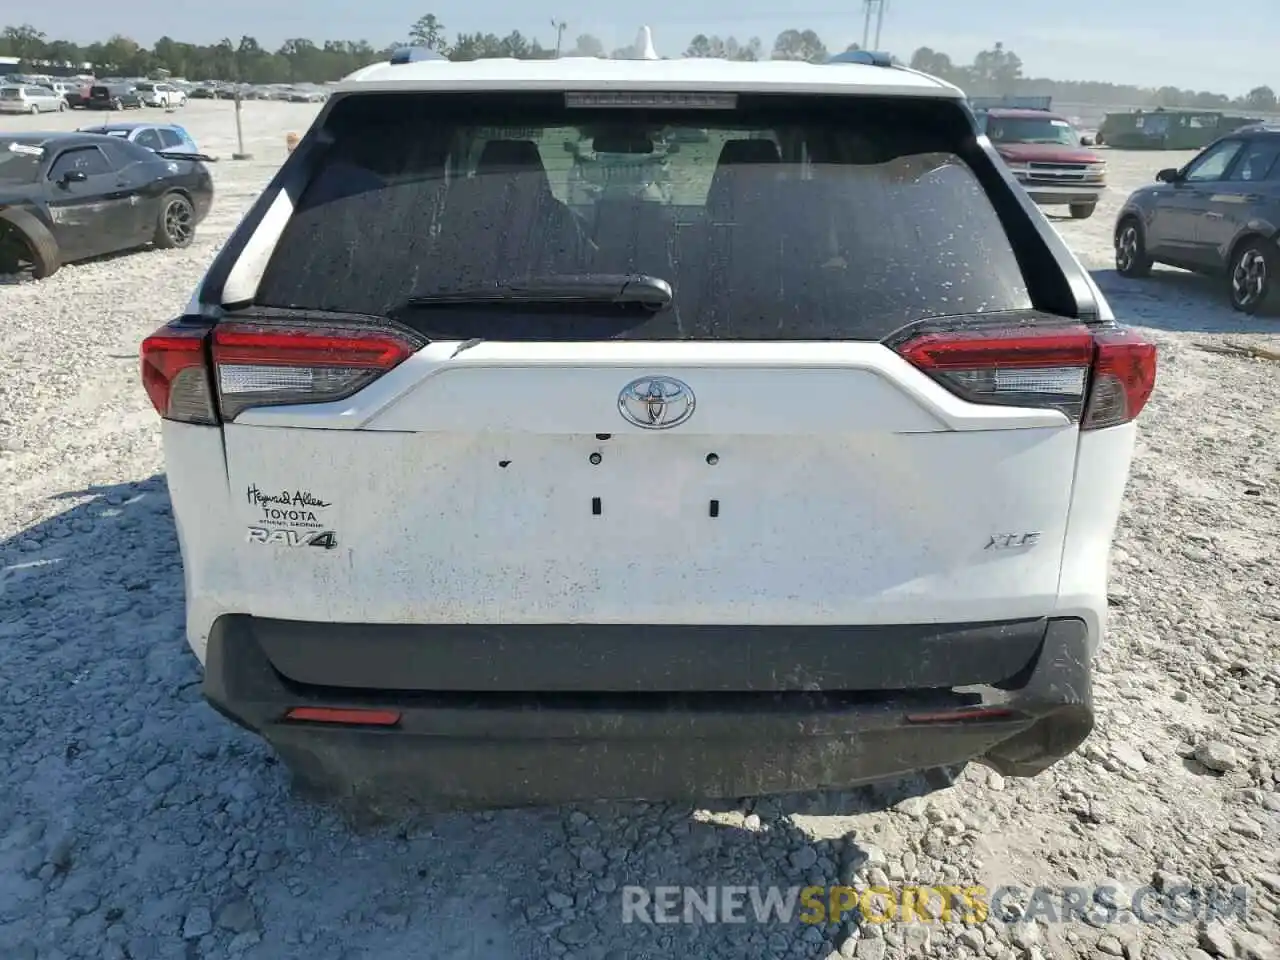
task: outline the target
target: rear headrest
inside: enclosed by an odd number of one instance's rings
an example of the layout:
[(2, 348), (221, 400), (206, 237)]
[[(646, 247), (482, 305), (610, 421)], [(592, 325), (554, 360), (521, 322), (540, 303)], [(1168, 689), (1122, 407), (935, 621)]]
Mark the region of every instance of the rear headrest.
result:
[(781, 159), (777, 145), (773, 141), (764, 139), (737, 139), (725, 141), (718, 159), (718, 166), (737, 164), (779, 163)]
[(781, 159), (777, 145), (772, 140), (756, 139), (726, 140), (721, 150), (716, 168), (710, 183), (706, 203), (711, 209), (720, 210), (732, 204), (735, 191), (733, 184), (734, 178), (741, 179), (742, 167), (754, 165), (770, 165), (780, 163)]
[(476, 173), (546, 172), (536, 144), (529, 140), (490, 140), (484, 146), (476, 167)]

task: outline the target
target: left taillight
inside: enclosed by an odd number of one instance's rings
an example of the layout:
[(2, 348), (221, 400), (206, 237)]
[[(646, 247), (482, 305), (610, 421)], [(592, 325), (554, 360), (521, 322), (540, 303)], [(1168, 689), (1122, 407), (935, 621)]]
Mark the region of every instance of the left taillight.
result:
[(141, 348), (141, 374), (143, 385), (155, 409), (163, 418), (182, 422), (213, 425), (219, 423), (209, 367), (208, 342), (209, 328), (171, 325), (161, 328), (143, 341)]
[(398, 330), (350, 325), (329, 326), (234, 322), (215, 326), (211, 344), (222, 415), (228, 421), (250, 407), (331, 402), (349, 397), (403, 362), (422, 346), (424, 342)]
[(403, 362), (426, 342), (400, 330), (352, 324), (321, 325), (238, 321), (190, 331), (177, 327), (164, 327), (142, 343), (143, 381), (155, 407), (162, 417), (194, 423), (215, 423), (234, 420), (242, 411), (254, 407), (332, 402), (349, 397)]

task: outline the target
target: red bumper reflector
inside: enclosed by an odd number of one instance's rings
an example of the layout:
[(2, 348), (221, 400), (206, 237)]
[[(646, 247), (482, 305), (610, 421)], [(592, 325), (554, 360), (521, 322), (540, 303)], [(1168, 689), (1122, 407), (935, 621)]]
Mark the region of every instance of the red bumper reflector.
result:
[(295, 707), (286, 712), (284, 719), (290, 721), (326, 723), (344, 725), (377, 726), (393, 726), (399, 723), (401, 716), (399, 711), (347, 708)]
[(1007, 718), (1013, 716), (1013, 711), (1003, 708), (972, 708), (937, 712), (908, 714), (905, 719), (911, 723), (941, 723), (999, 719)]

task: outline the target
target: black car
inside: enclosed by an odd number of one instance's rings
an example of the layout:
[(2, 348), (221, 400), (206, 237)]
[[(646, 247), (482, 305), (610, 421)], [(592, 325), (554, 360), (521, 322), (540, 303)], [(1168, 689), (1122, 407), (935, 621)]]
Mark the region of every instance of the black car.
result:
[(142, 94), (133, 84), (99, 84), (91, 86), (86, 106), (90, 109), (110, 110), (141, 109), (143, 105)]
[(212, 179), (202, 154), (154, 152), (131, 142), (110, 136), (78, 133), (0, 133), (0, 273), (29, 271), (37, 278), (51, 275), (61, 264), (152, 244), (165, 248), (189, 246), (196, 227), (207, 215), (213, 199)]
[(1280, 126), (1261, 124), (1239, 129), (1213, 142), (1182, 168), (1159, 170), (1156, 183), (1136, 190), (1122, 207), (1115, 228), (1115, 264), (1122, 277), (1146, 277), (1156, 262), (1226, 279), (1229, 299), (1235, 309), (1249, 314), (1280, 309), (1280, 161)]

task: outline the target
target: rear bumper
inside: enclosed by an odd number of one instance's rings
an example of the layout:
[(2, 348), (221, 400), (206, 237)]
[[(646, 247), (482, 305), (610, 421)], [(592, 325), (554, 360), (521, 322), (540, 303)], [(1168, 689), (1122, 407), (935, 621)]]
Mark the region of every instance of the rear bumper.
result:
[[(259, 620), (238, 616), (219, 619), (210, 636), (203, 692), (211, 705), (234, 721), (266, 737), (302, 781), (330, 793), (458, 807), (496, 807), (611, 798), (676, 800), (843, 788), (979, 758), (1008, 776), (1033, 776), (1071, 752), (1087, 737), (1093, 725), (1088, 632), (1083, 620), (1042, 620), (1039, 640), (1016, 674), (992, 683), (967, 684), (963, 690), (911, 682), (939, 668), (927, 661), (905, 666), (893, 653), (896, 626), (883, 628), (881, 653), (864, 660), (865, 675), (881, 682), (846, 692), (742, 689), (693, 690), (676, 675), (663, 692), (617, 681), (629, 673), (653, 680), (642, 643), (633, 644), (630, 656), (601, 675), (627, 691), (522, 693), (512, 690), (401, 691), (306, 683), (285, 677), (280, 667), (297, 672), (308, 648), (287, 662), (263, 645)], [(393, 728), (347, 727), (287, 721), (283, 715), (293, 706), (379, 707), (400, 712)], [(553, 666), (572, 677), (593, 637), (605, 636), (579, 626), (558, 628), (580, 648), (576, 659), (555, 648), (538, 664), (519, 660), (512, 663), (538, 671), (525, 679), (546, 680)], [(750, 659), (731, 643), (709, 665), (699, 656), (689, 660), (689, 677), (750, 679)], [(991, 656), (978, 645), (967, 650), (967, 659), (981, 665)], [(903, 680), (897, 689), (883, 683), (899, 669)], [(975, 709), (999, 710), (998, 714), (972, 718)], [(362, 637), (352, 633), (348, 644), (363, 650)]]

